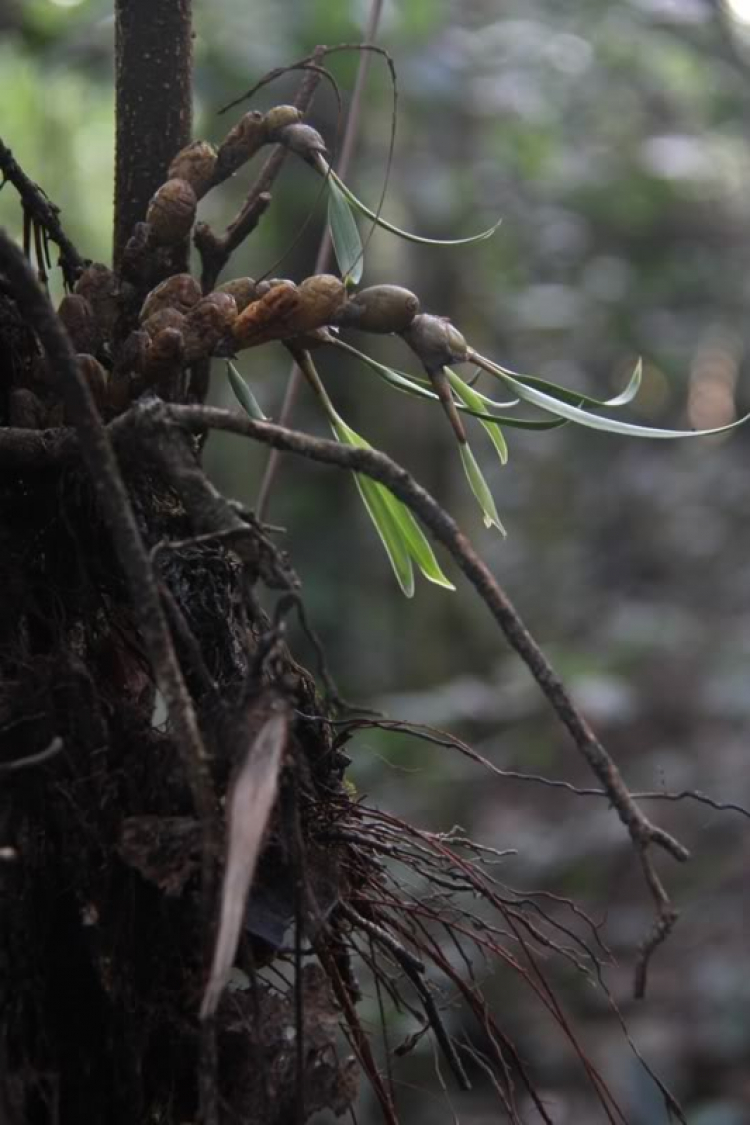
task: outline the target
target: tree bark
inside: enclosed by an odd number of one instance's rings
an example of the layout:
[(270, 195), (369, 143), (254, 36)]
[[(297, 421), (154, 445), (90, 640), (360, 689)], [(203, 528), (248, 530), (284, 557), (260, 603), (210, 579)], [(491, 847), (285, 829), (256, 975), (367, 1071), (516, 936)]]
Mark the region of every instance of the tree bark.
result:
[[(136, 223), (144, 220), (149, 199), (164, 180), (171, 160), (190, 140), (192, 127), (192, 0), (116, 0), (116, 154), (114, 220), (114, 269), (119, 270), (124, 249)], [(178, 272), (186, 267), (188, 241), (174, 252), (171, 272)]]

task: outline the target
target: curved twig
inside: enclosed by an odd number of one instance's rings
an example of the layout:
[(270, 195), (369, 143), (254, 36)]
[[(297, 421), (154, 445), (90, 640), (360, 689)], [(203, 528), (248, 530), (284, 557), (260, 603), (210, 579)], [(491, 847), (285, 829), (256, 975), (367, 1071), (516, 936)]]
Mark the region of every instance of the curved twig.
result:
[[(666, 831), (651, 822), (638, 806), (610, 755), (599, 741), (549, 661), (527, 629), (508, 597), (452, 518), (408, 472), (380, 451), (347, 446), (217, 408), (170, 406), (165, 409), (174, 420), (192, 430), (212, 428), (250, 437), (278, 449), (367, 475), (385, 485), (419, 517), (434, 536), (447, 549), (496, 620), (512, 648), (518, 653), (609, 797), (640, 855), (657, 910), (659, 935), (654, 943), (652, 934), (642, 951), (646, 958), (671, 929), (677, 917), (646, 850), (656, 844), (681, 862), (689, 859), (689, 851)], [(137, 416), (137, 407), (115, 424), (133, 424)]]
[[(271, 202), (271, 190), (286, 160), (287, 148), (277, 144), (264, 163), (240, 210), (221, 237), (215, 235), (206, 224), (200, 225), (196, 233), (196, 243), (202, 259), (202, 272), (201, 281), (204, 292), (209, 292), (214, 286), (221, 272), (238, 246), (255, 228)], [(293, 104), (303, 113), (308, 111), (312, 103), (318, 86), (325, 71), (315, 64), (304, 68), (307, 72)], [(316, 60), (324, 48), (317, 48), (310, 59)]]
[(72, 288), (76, 280), (87, 264), (63, 230), (59, 218), (59, 209), (49, 198), (43, 190), (28, 177), (15, 159), (11, 151), (0, 139), (0, 171), (4, 180), (11, 183), (19, 194), (25, 213), (37, 224), (43, 228), (46, 233), (57, 245), (60, 251), (60, 265), (67, 287)]
[[(341, 151), (336, 166), (338, 173), (345, 179), (352, 155), (360, 119), (362, 95), (369, 67), (370, 52), (364, 45), (360, 56), (354, 90), (347, 117)], [(294, 360), (291, 365), (280, 413), (280, 422), (283, 426), (289, 422), (301, 385), (301, 371)], [(261, 482), (257, 503), (257, 514), (262, 520), (278, 467), (279, 453), (272, 449), (268, 459)], [(330, 256), (331, 242), (329, 228), (326, 224), (319, 245), (314, 270), (316, 274), (325, 271)], [(377, 33), (382, 10), (382, 0), (372, 0), (367, 29), (365, 33), (365, 43), (368, 48)], [(395, 138), (395, 103), (388, 159), (388, 170), (390, 170)], [(395, 75), (392, 64), (389, 60), (394, 81), (395, 92)]]

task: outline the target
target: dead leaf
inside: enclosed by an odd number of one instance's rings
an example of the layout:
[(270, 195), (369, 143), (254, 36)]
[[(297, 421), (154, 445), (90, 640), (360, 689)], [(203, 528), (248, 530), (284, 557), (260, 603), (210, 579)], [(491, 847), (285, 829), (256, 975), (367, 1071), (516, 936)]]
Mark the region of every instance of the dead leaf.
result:
[(279, 701), (275, 709), (262, 725), (236, 776), (227, 799), (227, 855), (221, 894), (220, 920), (217, 933), (211, 970), (201, 1007), (200, 1018), (208, 1018), (214, 1013), (228, 978), (235, 956), (243, 924), (247, 898), (268, 823), (276, 798), (283, 753), (288, 738), (289, 718), (286, 706)]

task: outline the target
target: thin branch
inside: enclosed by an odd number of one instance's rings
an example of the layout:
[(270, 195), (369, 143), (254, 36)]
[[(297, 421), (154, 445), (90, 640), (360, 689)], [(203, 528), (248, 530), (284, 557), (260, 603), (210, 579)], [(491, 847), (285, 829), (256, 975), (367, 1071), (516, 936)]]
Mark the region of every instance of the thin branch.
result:
[(680, 862), (689, 859), (689, 851), (666, 831), (651, 822), (637, 805), (612, 758), (597, 738), (547, 658), (528, 631), (508, 597), (452, 518), (406, 470), (377, 450), (350, 447), (216, 408), (170, 406), (165, 408), (173, 419), (191, 429), (215, 428), (254, 438), (273, 447), (369, 476), (385, 485), (419, 517), (437, 540), (445, 546), (489, 610), (511, 646), (525, 663), (544, 695), (605, 790), (641, 857), (658, 914), (659, 937), (649, 948), (650, 952), (668, 933), (677, 918), (646, 853), (651, 844), (658, 845)]
[(653, 865), (649, 860), (643, 848), (640, 857), (642, 867), (653, 898), (657, 905), (657, 916), (647, 936), (640, 944), (638, 960), (636, 964), (634, 995), (636, 999), (641, 999), (645, 996), (648, 971), (651, 959), (657, 948), (666, 941), (679, 917), (678, 911), (672, 906), (662, 882)]
[(30, 216), (33, 222), (44, 229), (47, 234), (57, 245), (60, 251), (60, 265), (66, 285), (71, 289), (87, 262), (82, 258), (73, 244), (63, 231), (59, 218), (59, 208), (53, 203), (42, 189), (27, 176), (15, 159), (10, 149), (0, 140), (0, 170), (4, 182), (10, 182), (16, 189), (21, 199), (25, 215)]
[(206, 703), (211, 707), (216, 707), (220, 700), (217, 685), (208, 671), (201, 648), (186, 619), (178, 602), (165, 582), (160, 582), (159, 589), (165, 612), (175, 643), (177, 651), (185, 668), (185, 678), (196, 704)]
[(194, 235), (194, 243), (200, 255), (202, 264), (201, 283), (204, 294), (212, 291), (218, 278), (233, 252), (256, 227), (270, 205), (272, 197), (269, 191), (264, 191), (256, 195), (251, 194), (222, 237), (216, 235), (208, 224), (204, 222), (198, 223)]
[[(256, 226), (271, 202), (271, 190), (284, 164), (288, 153), (284, 145), (276, 145), (264, 164), (242, 207), (221, 238), (216, 236), (206, 224), (199, 224), (194, 241), (201, 255), (202, 267), (201, 281), (204, 292), (210, 292), (233, 252)], [(316, 66), (306, 74), (293, 104), (304, 114), (310, 107), (321, 79), (321, 73)], [(317, 47), (311, 58), (316, 59), (323, 49)]]
[(599, 742), (547, 659), (529, 633), (508, 598), (451, 517), (409, 473), (386, 455), (376, 450), (351, 447), (326, 439), (318, 438), (271, 423), (252, 420), (242, 415), (218, 408), (169, 406), (165, 410), (176, 421), (192, 430), (209, 427), (253, 438), (275, 448), (366, 475), (385, 485), (421, 518), (437, 540), (445, 546), (490, 610), (512, 646), (519, 654), (605, 789), (623, 822), (639, 845), (657, 843), (681, 862), (688, 858), (688, 851), (667, 833), (650, 823), (636, 806), (614, 762)]
[(330, 949), (318, 940), (316, 951), (322, 966), (327, 975), (336, 999), (340, 1006), (351, 1037), (352, 1045), (372, 1085), (373, 1090), (380, 1104), (384, 1119), (387, 1125), (398, 1125), (398, 1120), (394, 1105), (389, 1092), (384, 1085), (367, 1036), (364, 1032), (356, 1011)]
[(42, 292), (24, 255), (4, 231), (0, 230), (0, 263), (18, 303), (40, 339), (52, 368), (58, 375), (67, 413), (76, 429), (81, 456), (87, 468), (103, 517), (108, 525), (131, 598), (133, 611), (159, 687), (164, 697), (177, 746), (182, 756), (185, 771), (203, 833), (203, 877), (206, 892), (210, 886), (215, 839), (215, 802), (211, 776), (194, 709), (176, 657), (153, 570), (114, 453), (109, 436), (99, 416), (86, 380), (81, 374), (74, 351), (46, 295)]
[(354, 927), (362, 929), (378, 944), (384, 947), (398, 963), (414, 987), (422, 1002), (426, 1017), (453, 1073), (460, 1089), (467, 1091), (472, 1088), (451, 1038), (446, 1028), (432, 994), (422, 977), (426, 968), (422, 961), (407, 949), (384, 927), (358, 914), (353, 908), (341, 904), (341, 911)]
[[(507, 769), (497, 766), (456, 736), (438, 728), (405, 720), (380, 717), (372, 718), (345, 718), (338, 720), (327, 717), (323, 720), (332, 726), (343, 727), (354, 730), (358, 728), (376, 727), (386, 729), (402, 730), (426, 741), (442, 746), (455, 748), (496, 775), (506, 779), (535, 783), (549, 788), (562, 789), (576, 796), (609, 798), (609, 793), (603, 789), (577, 786), (565, 780), (548, 778), (542, 775)], [(631, 791), (632, 800), (661, 800), (674, 802), (693, 800), (719, 811), (732, 811), (750, 819), (750, 809), (734, 803), (720, 801), (697, 790), (684, 790), (676, 791), (667, 790)]]
[(0, 773), (10, 773), (42, 764), (59, 754), (64, 748), (62, 737), (56, 736), (45, 749), (22, 758), (0, 763)]
[[(348, 113), (341, 152), (336, 169), (341, 178), (346, 178), (354, 147), (361, 111), (361, 101), (370, 61), (370, 53), (366, 50), (360, 54), (354, 90)], [(301, 385), (301, 371), (294, 360), (291, 365), (280, 415), (280, 425), (286, 425), (290, 419)], [(258, 517), (262, 520), (278, 468), (279, 452), (273, 449), (269, 456), (261, 483), (256, 506)], [(376, 37), (382, 10), (382, 0), (372, 0), (364, 42), (369, 45)], [(331, 238), (327, 223), (320, 242), (314, 269), (315, 274), (324, 272), (330, 256)]]

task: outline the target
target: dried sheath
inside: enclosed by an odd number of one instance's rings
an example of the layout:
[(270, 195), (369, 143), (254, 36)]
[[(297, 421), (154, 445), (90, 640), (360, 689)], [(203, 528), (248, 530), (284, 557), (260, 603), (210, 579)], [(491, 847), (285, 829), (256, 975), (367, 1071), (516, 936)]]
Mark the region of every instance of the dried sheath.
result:
[(278, 704), (279, 710), (273, 711), (261, 727), (236, 777), (227, 801), (227, 855), (221, 894), (220, 918), (211, 970), (200, 1012), (202, 1019), (209, 1018), (216, 1010), (234, 960), (242, 928), (248, 896), (265, 833), (276, 798), (284, 750), (288, 735), (289, 719), (285, 706)]

